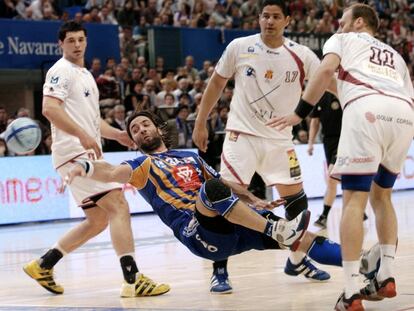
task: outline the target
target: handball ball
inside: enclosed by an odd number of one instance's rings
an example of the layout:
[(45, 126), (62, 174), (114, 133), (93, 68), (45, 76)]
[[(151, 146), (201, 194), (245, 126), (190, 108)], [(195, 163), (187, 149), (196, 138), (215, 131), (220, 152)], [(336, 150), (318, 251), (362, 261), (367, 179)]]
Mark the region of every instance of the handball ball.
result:
[(22, 117), (15, 120), (9, 124), (5, 132), (4, 138), (6, 142), (8, 148), (13, 152), (19, 154), (25, 154), (30, 152), (36, 149), (40, 143), (42, 135), (41, 130), (39, 126), (35, 121), (31, 119), (26, 117)]

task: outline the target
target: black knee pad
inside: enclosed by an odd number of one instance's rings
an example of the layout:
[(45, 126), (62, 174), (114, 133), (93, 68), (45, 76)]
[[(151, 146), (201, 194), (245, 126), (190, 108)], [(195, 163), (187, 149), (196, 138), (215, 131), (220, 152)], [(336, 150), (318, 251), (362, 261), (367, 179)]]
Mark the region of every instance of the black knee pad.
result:
[(224, 216), (230, 211), (237, 202), (240, 199), (232, 193), (231, 189), (219, 180), (214, 178), (205, 182), (202, 186), (199, 193), (199, 197), (202, 203), (206, 208), (216, 212), (221, 215)]
[(220, 201), (231, 196), (231, 190), (226, 185), (222, 183), (219, 179), (214, 178), (205, 182), (205, 192), (208, 198), (211, 202), (215, 202)]
[(308, 202), (307, 197), (303, 189), (298, 193), (290, 196), (284, 197), (283, 197), (287, 202), (285, 205), (285, 217), (287, 220), (291, 220), (298, 216), (299, 214), (308, 208)]

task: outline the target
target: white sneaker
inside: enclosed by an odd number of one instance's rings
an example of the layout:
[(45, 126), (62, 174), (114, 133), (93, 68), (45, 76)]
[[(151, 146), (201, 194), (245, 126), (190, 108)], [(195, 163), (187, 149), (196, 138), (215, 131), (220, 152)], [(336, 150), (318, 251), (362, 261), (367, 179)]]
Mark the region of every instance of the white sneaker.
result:
[(272, 237), (282, 246), (289, 248), (293, 251), (297, 249), (300, 243), (300, 240), (305, 232), (309, 224), (310, 216), (310, 211), (306, 210), (290, 221), (283, 219), (278, 220), (275, 224), (273, 228)]

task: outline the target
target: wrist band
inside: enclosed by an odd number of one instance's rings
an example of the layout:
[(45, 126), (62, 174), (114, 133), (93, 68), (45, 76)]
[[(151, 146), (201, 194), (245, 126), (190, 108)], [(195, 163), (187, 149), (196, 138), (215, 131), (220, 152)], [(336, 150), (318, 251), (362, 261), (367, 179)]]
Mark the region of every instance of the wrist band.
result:
[(313, 109), (315, 107), (303, 99), (301, 98), (294, 112), (301, 118), (303, 119), (307, 117), (311, 112)]
[(76, 163), (80, 164), (83, 168), (85, 172), (87, 177), (91, 177), (94, 171), (94, 166), (92, 162), (87, 160), (75, 160)]

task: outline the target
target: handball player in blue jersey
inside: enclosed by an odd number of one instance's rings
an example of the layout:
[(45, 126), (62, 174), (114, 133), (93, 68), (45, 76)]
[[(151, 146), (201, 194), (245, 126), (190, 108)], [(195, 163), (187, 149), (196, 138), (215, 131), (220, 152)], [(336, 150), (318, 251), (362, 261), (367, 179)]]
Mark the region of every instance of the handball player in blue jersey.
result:
[[(166, 225), (171, 228), (176, 238), (197, 256), (215, 261), (253, 249), (259, 250), (272, 249), (289, 249), (303, 251), (318, 263), (341, 266), (340, 245), (306, 231), (311, 213), (305, 210), (290, 222), (273, 214), (270, 210), (284, 203), (283, 199), (270, 202), (261, 200), (237, 184), (224, 180), (215, 170), (210, 167), (195, 153), (182, 150), (169, 150), (166, 144), (165, 134), (155, 116), (145, 110), (134, 114), (128, 119), (127, 132), (143, 153), (135, 159), (126, 161), (120, 165), (112, 165), (102, 161), (79, 160), (65, 178), (66, 182), (70, 184), (74, 178), (88, 177), (104, 182), (128, 183), (134, 186)], [(374, 258), (367, 258), (366, 262), (377, 262)]]

